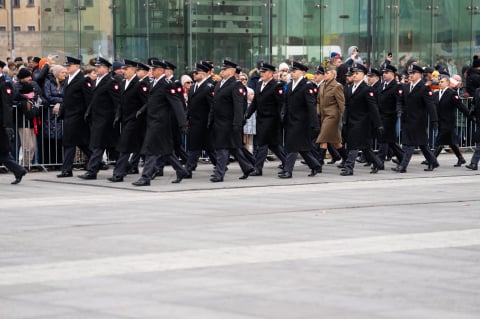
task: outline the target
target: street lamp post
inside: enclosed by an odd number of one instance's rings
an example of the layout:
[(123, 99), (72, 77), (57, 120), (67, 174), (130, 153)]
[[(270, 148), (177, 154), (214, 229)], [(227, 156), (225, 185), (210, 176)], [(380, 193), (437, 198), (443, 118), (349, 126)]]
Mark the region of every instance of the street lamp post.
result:
[(10, 3), (10, 21), (11, 27), (10, 25), (11, 31), (11, 57), (13, 61), (15, 58), (15, 54), (14, 29), (14, 16), (13, 12), (14, 4), (14, 0), (11, 0)]

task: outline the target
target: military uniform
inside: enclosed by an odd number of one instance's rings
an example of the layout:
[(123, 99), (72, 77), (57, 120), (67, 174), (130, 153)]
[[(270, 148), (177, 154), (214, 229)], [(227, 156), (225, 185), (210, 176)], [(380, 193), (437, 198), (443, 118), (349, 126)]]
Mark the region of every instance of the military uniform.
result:
[[(11, 184), (18, 184), (27, 171), (14, 160), (10, 153), (11, 147), (11, 140), (14, 135), (12, 113), (12, 100), (13, 90), (11, 84), (5, 81), (5, 76), (0, 72), (0, 163), (6, 166), (14, 175), (15, 179)], [(5, 66), (4, 62), (0, 60), (0, 70)]]
[[(213, 144), (217, 161), (215, 168), (214, 175), (210, 180), (213, 182), (222, 182), (224, 177), (230, 153), (236, 158), (244, 174), (241, 179), (247, 178), (254, 170), (253, 166), (245, 156), (242, 150), (242, 126), (246, 101), (246, 89), (241, 82), (237, 82), (233, 75), (225, 79), (215, 86), (212, 108), (211, 120), (213, 139)], [(235, 69), (237, 65), (231, 61), (223, 60), (223, 68)]]
[[(265, 84), (260, 79), (256, 85), (254, 97), (246, 113), (246, 119), (250, 118), (256, 111), (256, 142), (258, 146), (255, 156), (255, 170), (254, 175), (258, 176), (262, 175), (263, 166), (268, 154), (268, 149), (271, 149), (274, 154), (279, 158), (283, 166), (285, 163), (285, 152), (282, 145), (282, 132), (280, 114), (284, 99), (283, 83), (277, 82), (273, 78)], [(270, 71), (275, 72), (275, 67), (264, 62), (260, 67), (260, 72)]]
[[(419, 146), (429, 166), (426, 170), (430, 171), (439, 166), (438, 161), (428, 146), (428, 137), (427, 133), (428, 123), (428, 115), (430, 115), (430, 120), (434, 126), (438, 126), (437, 115), (433, 99), (433, 94), (429, 86), (424, 84), (420, 79), (414, 86), (413, 83), (404, 85), (404, 93), (403, 97), (401, 121), (402, 125), (402, 148), (404, 152), (404, 157), (398, 166), (391, 169), (397, 172), (405, 173), (416, 146)], [(423, 69), (416, 65), (410, 65), (409, 72), (423, 73)]]
[[(64, 85), (63, 100), (60, 107), (58, 118), (63, 120), (63, 136), (62, 140), (64, 155), (61, 173), (56, 177), (71, 177), (76, 148), (77, 147), (90, 158), (92, 151), (88, 148), (90, 133), (88, 125), (84, 118), (88, 106), (91, 100), (92, 94), (92, 84), (84, 75), (80, 70), (72, 79), (71, 75), (66, 80)], [(81, 61), (76, 58), (67, 56), (65, 65), (67, 66), (72, 64), (79, 65)]]
[[(381, 132), (383, 129), (378, 110), (377, 101), (374, 90), (363, 81), (355, 83), (349, 88), (346, 95), (345, 104), (344, 125), (346, 128), (346, 140), (348, 152), (348, 157), (345, 163), (344, 171), (340, 174), (343, 176), (353, 175), (353, 170), (355, 165), (355, 161), (359, 151), (361, 149), (367, 161), (373, 164), (371, 173), (375, 173), (384, 168), (383, 164), (371, 149), (373, 136), (372, 131), (372, 127)], [(360, 72), (366, 75), (367, 71), (363, 65), (357, 64), (353, 68), (353, 72)]]
[[(321, 165), (312, 153), (312, 138), (318, 135), (319, 131), (319, 123), (316, 108), (316, 85), (302, 77), (296, 81), (299, 81), (293, 89), (293, 81), (287, 84), (287, 88), (284, 105), (282, 112), (285, 131), (285, 144), (286, 158), (283, 172), (279, 173), (279, 178), (291, 178), (296, 159), (299, 153), (304, 159), (306, 163), (312, 171), (308, 176), (315, 176), (321, 168)], [(309, 68), (299, 62), (292, 62), (291, 70), (298, 70), (304, 73)]]
[[(146, 112), (146, 120), (147, 125), (145, 137), (141, 151), (146, 157), (144, 166), (141, 178), (132, 184), (136, 186), (145, 186), (150, 185), (150, 181), (154, 176), (159, 158), (164, 162), (170, 163), (175, 170), (178, 178), (172, 182), (179, 183), (187, 175), (186, 171), (178, 160), (174, 155), (174, 140), (172, 134), (172, 124), (171, 117), (172, 111), (175, 116), (178, 124), (182, 129), (186, 129), (186, 121), (181, 100), (179, 99), (174, 85), (164, 80), (165, 75), (163, 73), (159, 78), (155, 78), (149, 91), (147, 102), (140, 112)], [(155, 59), (150, 61), (152, 67), (165, 69), (166, 65), (161, 61)]]
[[(401, 148), (397, 143), (398, 139), (396, 132), (397, 126), (398, 115), (401, 109), (401, 105), (403, 93), (403, 86), (394, 79), (387, 83), (386, 82), (382, 83), (378, 91), (378, 106), (380, 115), (384, 129), (383, 135), (378, 138), (378, 157), (383, 161), (384, 161), (390, 149), (400, 162), (403, 158), (403, 152)], [(397, 69), (393, 66), (389, 64), (381, 71), (386, 72), (391, 72), (396, 73)]]
[[(205, 79), (200, 83), (196, 83), (189, 88), (188, 97), (189, 105), (187, 115), (188, 126), (187, 141), (188, 156), (186, 168), (190, 175), (196, 166), (197, 162), (201, 155), (202, 150), (207, 150), (210, 155), (213, 164), (216, 164), (208, 123), (210, 111), (212, 107), (213, 102), (215, 85), (211, 82), (210, 77)], [(196, 70), (200, 72), (208, 72), (209, 68), (200, 63), (196, 64)]]
[[(122, 125), (122, 131), (116, 147), (116, 149), (120, 154), (113, 172), (113, 176), (108, 180), (115, 181), (121, 181), (127, 173), (129, 166), (129, 158), (131, 153), (139, 153), (142, 146), (144, 134), (143, 133), (144, 127), (144, 122), (142, 118), (137, 118), (136, 113), (146, 104), (149, 87), (147, 83), (141, 81), (135, 73), (127, 85), (127, 80), (123, 85), (120, 102), (120, 107), (116, 115), (115, 121), (121, 121)], [(137, 68), (137, 63), (133, 61), (125, 59), (124, 63), (126, 67), (132, 67)]]
[[(87, 172), (79, 177), (83, 179), (95, 179), (101, 164), (103, 154), (107, 148), (114, 148), (118, 139), (119, 131), (113, 126), (116, 112), (120, 105), (121, 89), (119, 83), (115, 80), (107, 72), (103, 77), (97, 78), (96, 84), (93, 90), (93, 94), (85, 116), (91, 122), (90, 127), (90, 147), (92, 154), (87, 165)], [(96, 66), (105, 66), (110, 68), (111, 64), (106, 60), (100, 57), (96, 61)]]

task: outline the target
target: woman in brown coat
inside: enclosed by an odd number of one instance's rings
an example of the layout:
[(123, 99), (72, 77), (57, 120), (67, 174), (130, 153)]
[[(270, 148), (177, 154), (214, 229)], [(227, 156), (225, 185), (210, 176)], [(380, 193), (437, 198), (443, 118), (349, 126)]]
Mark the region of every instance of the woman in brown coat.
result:
[(344, 86), (335, 80), (336, 75), (336, 71), (334, 67), (330, 66), (326, 70), (324, 82), (320, 85), (317, 97), (317, 113), (321, 120), (321, 131), (316, 141), (320, 146), (319, 156), (321, 164), (323, 162), (327, 149), (327, 143), (331, 144), (337, 149), (344, 160), (346, 159), (347, 154), (342, 144), (341, 129), (340, 125), (345, 106)]

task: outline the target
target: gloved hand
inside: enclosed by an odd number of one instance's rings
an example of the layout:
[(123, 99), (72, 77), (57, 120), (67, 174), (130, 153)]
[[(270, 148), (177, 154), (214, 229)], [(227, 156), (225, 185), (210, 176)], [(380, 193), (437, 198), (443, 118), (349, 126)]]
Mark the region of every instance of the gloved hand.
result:
[(14, 136), (14, 132), (13, 128), (5, 128), (5, 131), (7, 135), (9, 140), (11, 141), (12, 140)]
[(377, 129), (377, 133), (379, 137), (383, 136), (383, 135), (385, 131), (384, 127), (383, 126), (379, 126)]
[(438, 128), (438, 122), (437, 121), (433, 121), (432, 120), (431, 125), (434, 130), (437, 130)]
[(142, 114), (142, 111), (140, 110), (136, 112), (136, 116), (137, 120)]

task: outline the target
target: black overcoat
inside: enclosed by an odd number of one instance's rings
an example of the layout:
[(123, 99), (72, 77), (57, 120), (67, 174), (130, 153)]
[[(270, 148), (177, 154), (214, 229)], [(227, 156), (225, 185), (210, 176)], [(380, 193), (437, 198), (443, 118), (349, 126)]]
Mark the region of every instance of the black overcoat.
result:
[(202, 150), (211, 148), (209, 128), (207, 128), (209, 115), (213, 102), (215, 85), (206, 80), (198, 86), (196, 90), (194, 89), (195, 85), (192, 85), (188, 92), (188, 105), (187, 116), (189, 128), (188, 131), (187, 146), (189, 150)]
[(380, 141), (387, 142), (397, 142), (398, 140), (396, 130), (397, 130), (396, 126), (398, 117), (396, 116), (401, 109), (401, 105), (403, 93), (403, 86), (394, 80), (392, 80), (383, 90), (383, 85), (382, 83), (378, 91), (378, 106), (380, 115), (384, 129), (384, 133), (379, 139)]
[(140, 80), (135, 75), (125, 90), (125, 82), (123, 85), (120, 101), (119, 117), (121, 118), (122, 127), (121, 128), (121, 134), (117, 144), (117, 151), (126, 153), (139, 152), (142, 146), (144, 134), (144, 117), (137, 118), (136, 113), (146, 104), (149, 87), (149, 84)]
[(119, 107), (121, 93), (120, 84), (108, 74), (93, 88), (93, 95), (87, 111), (91, 119), (91, 125), (90, 148), (108, 148), (115, 147), (118, 139), (119, 133), (118, 129), (114, 128), (113, 125), (116, 112)]
[(456, 128), (456, 111), (458, 110), (466, 116), (468, 116), (469, 111), (465, 105), (464, 105), (455, 91), (447, 87), (439, 100), (439, 91), (433, 93), (433, 98), (436, 108), (438, 119), (438, 128), (437, 145), (455, 145), (459, 143)]
[(382, 125), (378, 109), (377, 100), (373, 88), (368, 86), (363, 80), (357, 87), (354, 93), (352, 93), (353, 86), (349, 87), (347, 91), (346, 97), (344, 119), (347, 131), (347, 145), (348, 149), (367, 149), (372, 147), (372, 128), (377, 128)]
[(261, 88), (264, 82), (260, 81), (256, 84), (254, 98), (247, 111), (246, 118), (249, 118), (256, 110), (256, 143), (261, 146), (266, 145), (277, 145), (281, 143), (281, 123), (280, 116), (281, 110), (284, 100), (283, 83), (277, 82), (272, 79), (266, 85), (262, 91)]
[(11, 143), (5, 130), (7, 128), (13, 129), (12, 105), (13, 93), (13, 89), (10, 83), (6, 82), (3, 75), (0, 79), (0, 153), (8, 153), (11, 148)]
[(247, 102), (245, 86), (240, 82), (236, 81), (234, 77), (230, 77), (221, 87), (221, 82), (217, 83), (214, 92), (214, 96), (212, 106), (212, 112), (211, 116), (213, 123), (212, 122), (213, 136), (213, 145), (215, 149), (223, 149), (238, 148), (242, 147), (242, 126), (245, 107)]
[(146, 106), (146, 131), (141, 153), (147, 155), (166, 155), (173, 154), (174, 150), (171, 115), (173, 113), (179, 126), (182, 127), (186, 126), (186, 120), (183, 108), (183, 104), (176, 93), (176, 89), (173, 83), (166, 81), (160, 79), (156, 85), (151, 87), (148, 96)]
[(404, 90), (402, 110), (402, 144), (411, 146), (424, 145), (428, 145), (428, 115), (430, 115), (430, 121), (437, 122), (437, 115), (433, 99), (433, 94), (429, 86), (420, 81), (414, 88), (412, 92), (410, 92), (410, 84), (404, 84)]
[(61, 104), (59, 112), (59, 119), (63, 119), (63, 137), (62, 141), (64, 146), (89, 145), (90, 130), (88, 125), (84, 119), (85, 114), (92, 97), (92, 85), (90, 81), (86, 79), (83, 73), (79, 72), (71, 81), (69, 85), (67, 79), (65, 83), (63, 95), (63, 101)]

